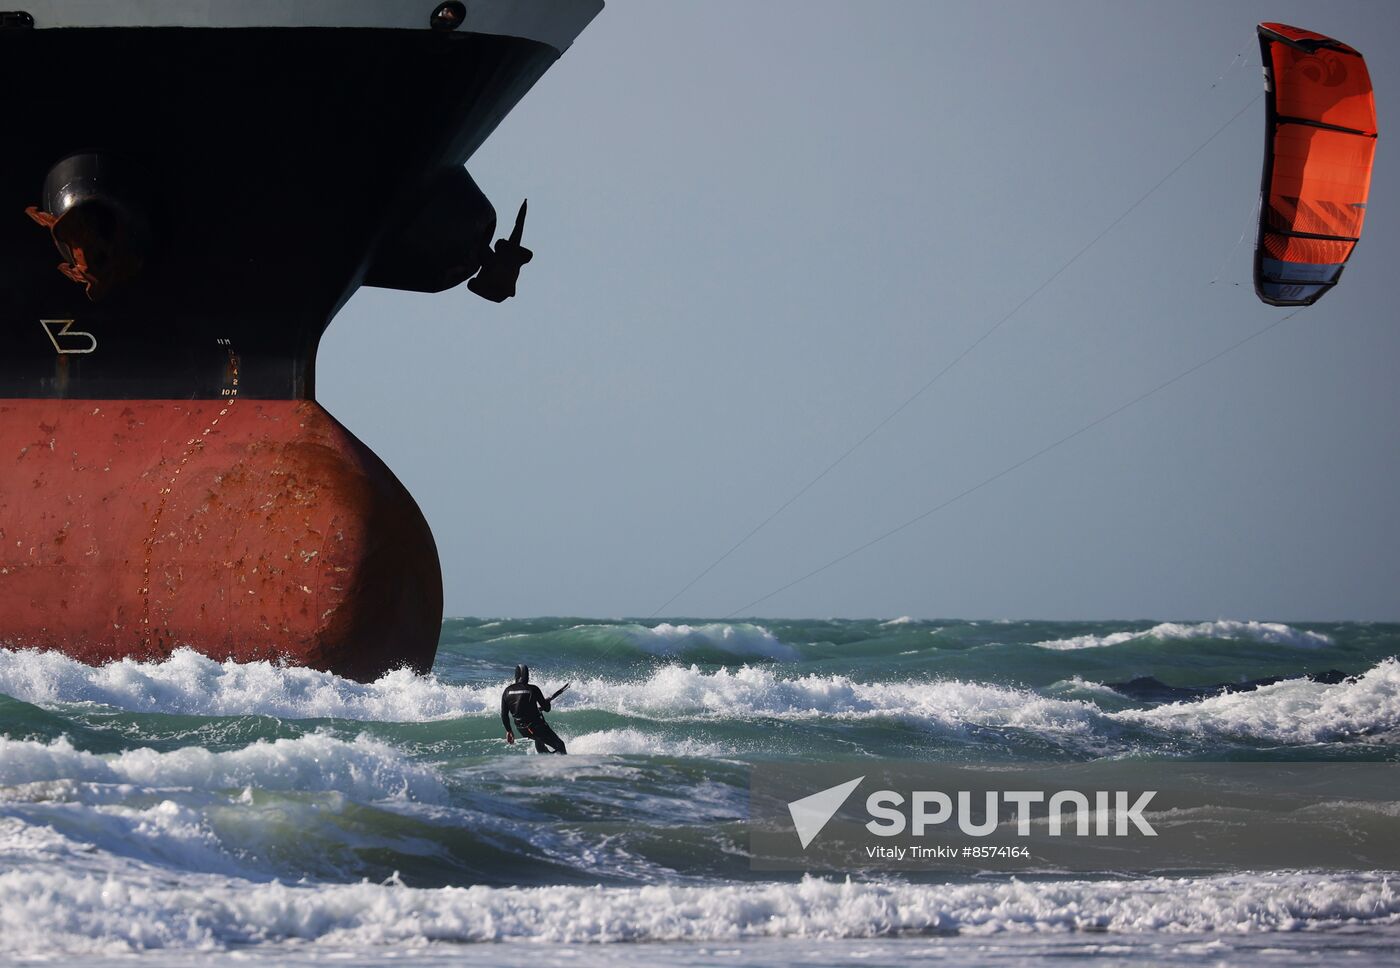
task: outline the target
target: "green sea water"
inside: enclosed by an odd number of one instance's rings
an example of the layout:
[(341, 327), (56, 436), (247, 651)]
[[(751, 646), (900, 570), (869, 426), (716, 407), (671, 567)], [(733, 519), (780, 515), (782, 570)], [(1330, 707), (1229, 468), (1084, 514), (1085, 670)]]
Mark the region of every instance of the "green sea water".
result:
[[(64, 956), (120, 960), (132, 951), (297, 961), (474, 958), (472, 941), (552, 945), (579, 964), (632, 958), (604, 952), (605, 941), (656, 941), (651, 963), (700, 964), (700, 946), (738, 944), (746, 959), (779, 964), (822, 937), (831, 958), (899, 960), (909, 938), (944, 939), (922, 957), (961, 952), (961, 963), (1031, 962), (1117, 937), (1124, 962), (1161, 962), (1160, 938), (1203, 938), (1199, 963), (1248, 948), (1264, 931), (1291, 957), (1351, 944), (1364, 964), (1399, 936), (1400, 902), (1385, 872), (1266, 874), (1174, 879), (909, 877), (854, 871), (850, 880), (750, 872), (744, 827), (749, 769), (768, 761), (908, 759), (964, 763), (1069, 762), (1125, 757), (1212, 760), (1396, 760), (1400, 743), (1400, 625), (1218, 621), (1072, 623), (927, 620), (448, 619), (431, 675), (398, 671), (368, 685), (301, 668), (215, 662), (186, 649), (159, 663), (122, 662), (95, 669), (57, 655), (0, 649), (0, 957), (22, 960)], [(549, 717), (573, 755), (550, 758), (503, 742), (499, 698), (516, 662), (527, 662), (545, 692), (572, 683)]]

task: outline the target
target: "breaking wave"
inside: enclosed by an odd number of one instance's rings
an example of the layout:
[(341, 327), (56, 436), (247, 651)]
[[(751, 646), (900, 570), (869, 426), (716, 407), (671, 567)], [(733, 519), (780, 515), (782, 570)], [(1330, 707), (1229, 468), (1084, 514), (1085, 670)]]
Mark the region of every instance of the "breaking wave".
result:
[(1151, 639), (1160, 641), (1216, 639), (1227, 640), (1246, 640), (1301, 649), (1314, 649), (1332, 646), (1333, 640), (1325, 634), (1295, 629), (1285, 624), (1251, 621), (1222, 620), (1194, 624), (1162, 623), (1144, 631), (1125, 631), (1099, 635), (1086, 635), (1033, 643), (1039, 648), (1061, 651), (1108, 647), (1134, 641)]
[[(316, 670), (265, 663), (218, 662), (184, 649), (160, 663), (126, 660), (95, 668), (54, 653), (0, 650), (0, 692), (34, 704), (93, 703), (133, 711), (215, 716), (261, 715), (292, 719), (334, 718), (394, 722), (415, 722), (497, 713), (501, 686), (451, 685), (401, 669), (364, 685)], [(589, 709), (660, 719), (681, 717), (742, 718), (757, 716), (794, 719), (833, 716), (848, 718), (892, 717), (922, 720), (952, 726), (967, 724), (1010, 726), (1058, 731), (1085, 729), (1095, 712), (1088, 703), (1043, 698), (1030, 690), (946, 680), (864, 683), (842, 675), (785, 676), (764, 665), (706, 671), (695, 665), (667, 664), (636, 680), (597, 678), (579, 680), (555, 708), (560, 712)]]
[(190, 788), (209, 790), (252, 788), (268, 791), (333, 791), (364, 801), (400, 798), (431, 803), (442, 799), (446, 790), (434, 770), (412, 763), (394, 746), (363, 736), (347, 742), (321, 733), (294, 738), (255, 742), (237, 750), (215, 752), (193, 745), (165, 752), (143, 747), (105, 756), (77, 750), (66, 737), (48, 743), (0, 738), (0, 788), (64, 780), (103, 784), (129, 784), (151, 789)]
[[(1141, 709), (1118, 710), (1123, 700), (1110, 690), (1077, 677), (1037, 690), (938, 678), (867, 682), (836, 674), (791, 675), (766, 665), (711, 669), (671, 663), (654, 667), (635, 680), (599, 677), (579, 679), (556, 705), (556, 713), (605, 712), (635, 720), (742, 722), (757, 717), (782, 720), (897, 720), (943, 730), (983, 727), (1024, 730), (1044, 737), (1097, 735), (1120, 725), (1140, 726), (1175, 735), (1234, 738), (1283, 743), (1309, 743), (1382, 738), (1400, 729), (1400, 663), (1387, 658), (1359, 677), (1331, 685), (1297, 678), (1253, 690)], [(156, 664), (127, 660), (95, 668), (53, 653), (0, 650), (0, 692), (36, 705), (93, 704), (136, 712), (215, 716), (259, 715), (292, 720), (335, 719), (400, 723), (498, 715), (500, 685), (452, 685), (402, 669), (366, 685), (310, 669), (255, 663), (216, 662), (185, 649)], [(603, 730), (580, 736), (570, 744), (581, 752), (648, 753), (666, 750), (697, 756), (732, 754), (732, 746), (647, 738), (634, 730)], [(239, 755), (273, 760), (318, 743), (338, 752), (324, 763), (354, 755), (359, 769), (368, 769), (377, 748), (365, 737), (348, 744), (328, 737), (302, 737), (303, 747), (272, 745)], [(184, 752), (190, 770), (228, 771), (233, 753)], [(125, 754), (123, 770), (174, 755), (147, 750)], [(24, 766), (12, 756), (0, 765), (0, 776)]]
[(740, 718), (759, 716), (783, 719), (830, 717), (852, 719), (881, 717), (909, 719), (955, 727), (966, 725), (1007, 726), (1055, 732), (1088, 730), (1097, 710), (1083, 702), (1048, 699), (1030, 690), (946, 680), (863, 683), (842, 675), (783, 676), (769, 668), (747, 666), (734, 670), (705, 671), (696, 666), (669, 665), (656, 670), (642, 682), (591, 680), (576, 684), (576, 702), (622, 714), (667, 718), (684, 717)]
[(952, 885), (841, 882), (808, 877), (797, 883), (690, 886), (412, 889), (394, 883), (305, 886), (192, 876), (177, 883), (61, 873), (13, 871), (0, 875), (0, 952), (11, 955), (118, 954), (154, 949), (213, 950), (258, 943), (295, 941), (359, 947), (432, 941), (465, 943), (522, 940), (563, 943), (734, 941), (759, 938), (846, 939), (953, 933), (979, 935), (1090, 931), (1242, 934), (1263, 931), (1294, 931), (1350, 925), (1394, 925), (1400, 917), (1400, 893), (1381, 875), (1303, 875)]
[(783, 661), (799, 659), (799, 652), (762, 625), (751, 623), (712, 622), (697, 624), (662, 622), (652, 625), (636, 622), (581, 622), (556, 628), (542, 620), (468, 625), (466, 620), (456, 620), (469, 629), (502, 628), (502, 634), (472, 643), (474, 650), (498, 654), (501, 647), (508, 644), (511, 654), (519, 650), (571, 654), (586, 661), (590, 658), (633, 655), (656, 656), (681, 659), (726, 661), (736, 658)]
[(484, 710), (476, 689), (442, 683), (432, 675), (422, 676), (405, 669), (391, 672), (374, 683), (364, 684), (304, 667), (285, 667), (266, 662), (218, 662), (188, 649), (180, 649), (161, 662), (147, 662), (125, 659), (94, 668), (57, 653), (5, 649), (0, 650), (0, 693), (35, 704), (92, 703), (131, 711), (207, 716), (262, 715), (294, 719), (333, 718), (405, 722), (447, 718)]
[(584, 733), (568, 741), (569, 752), (576, 754), (614, 755), (661, 755), (685, 757), (704, 757), (719, 758), (733, 754), (733, 749), (720, 744), (691, 739), (675, 740), (661, 737), (633, 728), (623, 728)]
[(1293, 744), (1332, 742), (1361, 738), (1380, 739), (1400, 731), (1400, 662), (1387, 658), (1359, 677), (1329, 685), (1305, 679), (1284, 681), (1245, 692), (1227, 693), (1195, 701), (1173, 703), (1146, 710), (1129, 710), (1114, 714), (1119, 719), (1188, 735), (1238, 737)]
[(676, 625), (664, 622), (652, 627), (637, 625), (621, 626), (620, 630), (627, 640), (645, 653), (666, 656), (709, 650), (729, 656), (788, 660), (797, 658), (798, 654), (794, 648), (783, 643), (769, 631), (761, 626), (748, 624), (713, 623), (697, 626), (684, 624)]

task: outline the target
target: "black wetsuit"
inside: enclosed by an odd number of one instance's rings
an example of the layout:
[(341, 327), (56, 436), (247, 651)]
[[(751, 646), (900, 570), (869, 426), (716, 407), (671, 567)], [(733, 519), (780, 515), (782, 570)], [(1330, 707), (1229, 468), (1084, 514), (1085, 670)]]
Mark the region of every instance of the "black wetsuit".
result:
[(536, 685), (528, 683), (513, 683), (504, 690), (501, 703), (501, 718), (506, 731), (511, 732), (509, 716), (513, 716), (520, 734), (535, 741), (536, 752), (566, 754), (565, 745), (543, 718), (542, 713), (550, 710), (551, 704)]

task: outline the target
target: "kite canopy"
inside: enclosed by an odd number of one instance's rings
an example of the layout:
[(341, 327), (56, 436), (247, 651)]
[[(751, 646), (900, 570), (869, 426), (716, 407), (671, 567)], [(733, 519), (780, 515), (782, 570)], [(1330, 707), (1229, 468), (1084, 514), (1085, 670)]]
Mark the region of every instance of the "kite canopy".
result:
[(1362, 56), (1351, 47), (1320, 34), (1277, 23), (1263, 23), (1258, 26), (1266, 84), (1267, 115), (1261, 210), (1255, 260), (1255, 288), (1260, 300), (1275, 306), (1305, 306), (1313, 303), (1336, 284), (1361, 232), (1371, 176), (1377, 130), (1372, 84)]

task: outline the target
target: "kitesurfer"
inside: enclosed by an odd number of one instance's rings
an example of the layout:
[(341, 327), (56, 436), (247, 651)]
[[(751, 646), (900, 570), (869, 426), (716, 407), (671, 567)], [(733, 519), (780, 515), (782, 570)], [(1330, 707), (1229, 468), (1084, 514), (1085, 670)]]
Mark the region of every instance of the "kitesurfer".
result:
[(504, 690), (501, 703), (501, 721), (506, 730), (505, 738), (508, 744), (515, 744), (515, 735), (511, 727), (510, 716), (514, 717), (515, 725), (524, 736), (534, 740), (536, 752), (566, 754), (564, 743), (543, 718), (542, 713), (551, 710), (551, 702), (569, 687), (568, 682), (549, 697), (545, 697), (539, 687), (529, 683), (529, 667), (519, 663), (515, 668), (514, 682)]

